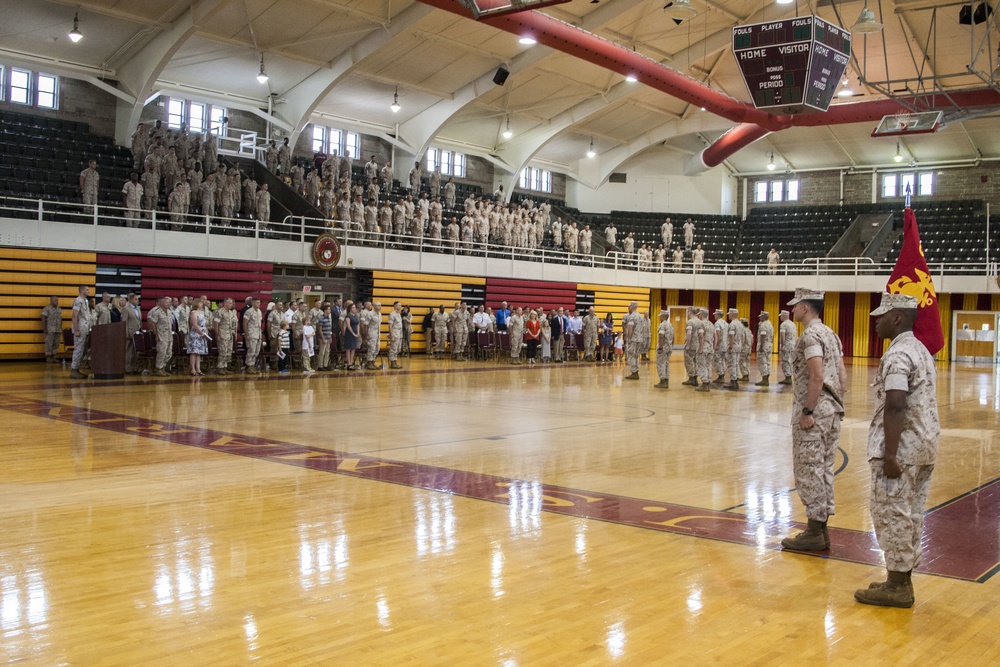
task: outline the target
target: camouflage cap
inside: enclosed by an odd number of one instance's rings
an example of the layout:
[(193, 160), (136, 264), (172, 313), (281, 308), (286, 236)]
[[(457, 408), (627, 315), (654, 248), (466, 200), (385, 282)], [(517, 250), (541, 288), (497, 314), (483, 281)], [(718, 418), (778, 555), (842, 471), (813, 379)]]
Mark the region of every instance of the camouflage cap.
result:
[(769, 319), (769, 312), (767, 311), (762, 311), (758, 314), (759, 319)]
[(804, 300), (817, 300), (822, 301), (825, 297), (825, 292), (808, 288), (796, 288), (794, 298), (785, 305), (793, 306)]
[(887, 313), (895, 309), (918, 309), (918, 302), (916, 297), (900, 294), (882, 293), (880, 306), (869, 314), (872, 316), (879, 316)]

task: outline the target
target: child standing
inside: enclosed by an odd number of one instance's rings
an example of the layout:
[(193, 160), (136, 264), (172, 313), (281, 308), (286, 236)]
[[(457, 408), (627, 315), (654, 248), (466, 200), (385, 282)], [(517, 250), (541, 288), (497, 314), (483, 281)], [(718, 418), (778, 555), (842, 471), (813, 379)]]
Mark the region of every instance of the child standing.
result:
[(280, 343), (278, 358), (278, 363), (279, 373), (285, 374), (289, 374), (289, 366), (291, 350), (291, 339), (289, 331), (289, 323), (286, 321), (282, 321), (280, 327), (279, 339)]
[(623, 355), (623, 351), (624, 337), (618, 333), (614, 345), (614, 349), (615, 363), (623, 363), (624, 358)]
[(307, 316), (304, 320), (302, 331), (302, 365), (304, 374), (312, 374), (316, 372), (311, 368), (310, 358), (315, 354), (314, 349), (315, 329), (312, 325), (312, 318)]

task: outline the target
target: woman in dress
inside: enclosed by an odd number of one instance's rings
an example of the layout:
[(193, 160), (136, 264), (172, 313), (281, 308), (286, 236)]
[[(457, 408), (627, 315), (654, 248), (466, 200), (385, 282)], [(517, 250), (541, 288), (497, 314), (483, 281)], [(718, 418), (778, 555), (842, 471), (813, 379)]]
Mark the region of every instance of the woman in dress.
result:
[(206, 329), (206, 320), (201, 299), (194, 299), (189, 319), (189, 327), (188, 346), (190, 371), (192, 376), (202, 376), (201, 365), (201, 357), (208, 354), (208, 344), (209, 336)]
[(347, 365), (347, 370), (357, 370), (354, 361), (355, 355), (361, 344), (360, 335), (360, 320), (356, 304), (351, 304), (345, 322), (344, 345), (345, 356)]
[(541, 319), (541, 358), (543, 363), (551, 362), (551, 337), (552, 335), (549, 316), (543, 316)]
[(599, 333), (600, 351), (600, 356), (601, 362), (605, 362), (610, 361), (611, 348), (614, 342), (614, 321), (612, 313), (607, 313), (606, 317), (601, 323), (601, 328)]
[(531, 310), (525, 323), (525, 332), (524, 336), (526, 340), (528, 364), (536, 364), (536, 356), (541, 334), (541, 323), (539, 322), (537, 314), (535, 310)]

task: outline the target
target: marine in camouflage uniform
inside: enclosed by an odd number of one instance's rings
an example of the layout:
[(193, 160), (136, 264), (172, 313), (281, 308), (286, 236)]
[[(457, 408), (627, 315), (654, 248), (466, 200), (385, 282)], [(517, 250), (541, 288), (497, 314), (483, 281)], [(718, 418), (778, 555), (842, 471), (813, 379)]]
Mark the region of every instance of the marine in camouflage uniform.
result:
[(794, 322), (789, 318), (789, 311), (783, 310), (779, 312), (779, 357), (783, 378), (778, 384), (788, 385), (792, 385), (792, 358), (797, 336), (797, 330)]
[(460, 302), (452, 312), (449, 318), (449, 324), (452, 330), (452, 358), (456, 361), (466, 361), (465, 352), (468, 344), (469, 322), (469, 314), (464, 303)]
[(92, 325), (93, 317), (88, 300), (89, 288), (82, 285), (79, 289), (79, 296), (74, 300), (72, 308), (73, 312), (72, 330), (74, 343), (74, 348), (71, 363), (71, 369), (70, 378), (81, 379), (88, 377), (79, 370), (87, 350), (89, 335)]
[(740, 381), (749, 382), (750, 366), (750, 360), (753, 349), (754, 335), (750, 329), (748, 320), (742, 317), (740, 321), (743, 327), (743, 344), (740, 359)]
[(714, 327), (713, 358), (716, 377), (716, 382), (720, 383), (724, 383), (727, 367), (728, 343), (729, 338), (728, 333), (728, 326), (725, 320), (725, 313), (720, 309), (716, 309), (714, 313), (715, 318)]
[[(374, 364), (380, 350), (381, 318), (381, 302), (375, 302), (370, 304), (366, 304), (366, 309), (362, 314), (362, 323), (364, 332), (366, 351), (366, 359), (365, 368), (368, 370), (376, 370), (379, 368)], [(371, 310), (367, 309), (367, 305), (371, 305)]]
[(586, 361), (595, 361), (595, 352), (597, 344), (599, 321), (595, 313), (593, 305), (588, 308), (587, 314), (583, 318), (584, 352)]
[(170, 297), (162, 297), (159, 301), (157, 307), (150, 310), (147, 316), (147, 322), (152, 323), (156, 341), (155, 375), (164, 376), (170, 375), (166, 369), (172, 358), (173, 346), (173, 338), (172, 325), (174, 319), (169, 307), (171, 302)]
[(510, 337), (510, 352), (512, 364), (521, 364), (520, 353), (523, 342), (524, 328), (523, 310), (518, 308), (509, 316), (507, 324)]
[(435, 341), (435, 353), (439, 358), (444, 356), (448, 334), (448, 322), (449, 316), (444, 310), (444, 306), (440, 306), (439, 311), (433, 314), (432, 319), (433, 329)]
[(389, 341), (388, 358), (392, 369), (400, 369), (403, 367), (396, 361), (401, 349), (403, 334), (403, 322), (401, 314), (401, 302), (395, 301), (388, 317), (388, 321), (389, 329), (388, 333)]
[(757, 335), (757, 366), (762, 378), (760, 382), (756, 383), (756, 386), (769, 387), (769, 376), (771, 372), (771, 365), (773, 350), (774, 329), (769, 319), (769, 314), (766, 310), (759, 313), (759, 321)]
[(660, 321), (657, 336), (656, 363), (657, 371), (659, 378), (659, 383), (655, 386), (659, 388), (669, 388), (670, 359), (674, 343), (675, 333), (674, 329), (670, 321), (669, 311), (664, 310), (660, 312)]
[(883, 551), (888, 575), (887, 581), (870, 584), (869, 588), (856, 591), (854, 599), (867, 604), (896, 607), (912, 607), (914, 600), (911, 573), (920, 563), (924, 510), (937, 455), (940, 427), (936, 398), (936, 370), (933, 359), (926, 347), (911, 332), (918, 313), (917, 299), (911, 296), (883, 294), (880, 307), (870, 314), (877, 317), (876, 330), (880, 338), (892, 341), (882, 358), (875, 379), (875, 409), (868, 433), (868, 457), (871, 470), (871, 489), (870, 504), (873, 524), (880, 547)]
[(217, 365), (217, 372), (222, 375), (230, 375), (229, 366), (232, 358), (235, 338), (238, 328), (238, 315), (234, 307), (234, 302), (232, 298), (226, 298), (222, 307), (215, 312), (213, 320), (218, 352)]
[(246, 352), (245, 367), (246, 372), (254, 374), (261, 374), (257, 366), (257, 362), (261, 349), (261, 338), (263, 313), (260, 309), (260, 299), (254, 298), (252, 302), (252, 307), (244, 312), (243, 320), (244, 343)]
[(701, 308), (698, 313), (698, 326), (695, 332), (697, 340), (696, 351), (697, 368), (700, 383), (696, 391), (706, 392), (710, 391), (711, 373), (711, 367), (714, 354), (714, 337), (717, 331), (708, 319), (707, 309)]
[(622, 319), (622, 324), (625, 338), (624, 342), (626, 362), (629, 373), (624, 379), (639, 380), (638, 370), (642, 339), (642, 316), (637, 310), (637, 302), (631, 301), (628, 312)]
[(728, 315), (730, 319), (728, 326), (727, 362), (730, 373), (730, 381), (727, 388), (735, 391), (739, 390), (738, 383), (740, 363), (744, 342), (744, 328), (739, 318), (738, 308), (729, 308)]
[(693, 307), (687, 307), (687, 318), (685, 326), (685, 338), (683, 351), (685, 372), (687, 378), (682, 384), (696, 387), (698, 383), (697, 356), (698, 343), (697, 338), (700, 327), (700, 323), (697, 316), (697, 309)]
[[(808, 524), (807, 529), (796, 536), (782, 539), (782, 546), (790, 549), (814, 551), (828, 549), (830, 544), (827, 529), (827, 518), (835, 513), (834, 490), (834, 465), (844, 411), (843, 393), (846, 380), (840, 338), (821, 321), (824, 292), (800, 288), (788, 305), (794, 306), (794, 318), (804, 324), (804, 332), (796, 343), (793, 358), (792, 454), (796, 489), (805, 507)], [(820, 390), (813, 395), (809, 388), (812, 376), (821, 381)]]
[(62, 311), (58, 304), (58, 297), (52, 296), (49, 304), (43, 308), (41, 313), (43, 330), (45, 338), (45, 354), (47, 362), (56, 362), (55, 356), (58, 352), (62, 327)]

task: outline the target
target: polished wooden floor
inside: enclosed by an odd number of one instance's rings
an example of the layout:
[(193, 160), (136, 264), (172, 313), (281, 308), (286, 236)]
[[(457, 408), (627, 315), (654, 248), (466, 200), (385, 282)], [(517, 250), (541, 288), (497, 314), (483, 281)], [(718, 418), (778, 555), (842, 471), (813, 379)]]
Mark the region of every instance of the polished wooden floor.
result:
[(622, 381), (622, 366), (565, 364), (534, 367), (406, 359), (404, 372), (218, 378), (71, 382), (60, 366), (11, 362), (0, 367), (0, 500), (0, 663), (23, 665), (751, 665), (986, 665), (1000, 662), (1000, 579), (991, 570), (1000, 560), (997, 445), (1000, 381), (995, 370), (941, 365), (938, 384), (943, 437), (929, 508), (974, 492), (946, 508), (970, 515), (969, 528), (927, 535), (937, 554), (926, 573), (914, 576), (918, 604), (911, 610), (878, 609), (854, 603), (852, 591), (884, 576), (871, 545), (865, 442), (874, 366), (862, 361), (850, 367), (851, 388), (836, 486), (838, 540), (827, 558), (780, 552), (776, 541), (805, 516), (791, 485), (788, 388), (697, 394), (682, 385), (681, 356), (674, 354), (672, 388), (655, 390), (648, 363), (638, 383)]

